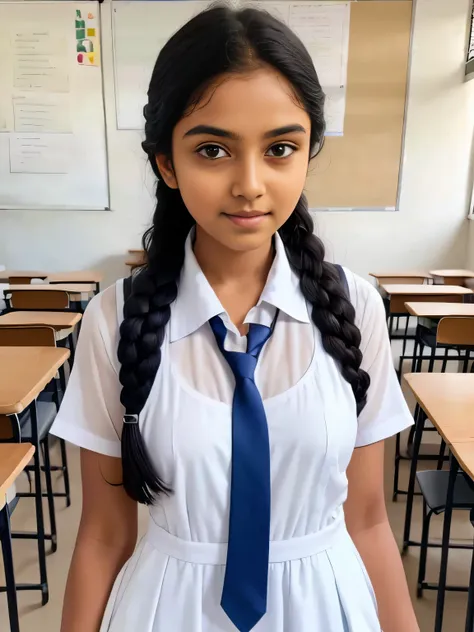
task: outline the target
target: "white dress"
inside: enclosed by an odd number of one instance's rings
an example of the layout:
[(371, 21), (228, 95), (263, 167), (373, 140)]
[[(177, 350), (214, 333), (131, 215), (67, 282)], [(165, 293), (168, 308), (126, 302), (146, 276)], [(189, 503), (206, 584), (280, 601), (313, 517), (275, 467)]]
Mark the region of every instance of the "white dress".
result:
[[(374, 592), (361, 559), (345, 527), (343, 505), (347, 495), (346, 471), (354, 448), (381, 441), (413, 423), (395, 376), (381, 299), (373, 286), (346, 270), (351, 295), (362, 336), (363, 366), (372, 377), (366, 408), (357, 419), (354, 397), (334, 361), (323, 351), (319, 333), (310, 320), (308, 309), (278, 236), (275, 261), (258, 305), (249, 312), (246, 321), (270, 324), (277, 308), (281, 309), (273, 335), (262, 352), (255, 377), (267, 414), (271, 447), (272, 513), (267, 613), (254, 628), (254, 632), (381, 632)], [(161, 478), (172, 485), (173, 495), (161, 498), (150, 510), (149, 530), (116, 580), (101, 626), (101, 632), (232, 632), (236, 630), (220, 606), (224, 576), (229, 509), (231, 443), (231, 405), (235, 379), (217, 347), (207, 320), (220, 313), (228, 329), (226, 348), (245, 351), (245, 340), (233, 326), (199, 267), (188, 238), (185, 263), (162, 349), (162, 362), (140, 420), (141, 432)], [(79, 446), (103, 454), (119, 457), (123, 410), (119, 398), (117, 347), (123, 303), (123, 285), (120, 281), (92, 300), (85, 315), (73, 373), (53, 433)]]

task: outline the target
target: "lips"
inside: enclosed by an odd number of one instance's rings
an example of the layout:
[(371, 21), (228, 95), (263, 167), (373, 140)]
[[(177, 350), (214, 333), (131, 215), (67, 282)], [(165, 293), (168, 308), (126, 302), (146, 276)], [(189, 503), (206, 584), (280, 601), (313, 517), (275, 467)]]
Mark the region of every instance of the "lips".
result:
[(260, 211), (241, 211), (243, 212), (232, 214), (225, 214), (231, 217), (248, 218), (258, 217), (270, 214), (268, 212)]
[(262, 222), (266, 221), (266, 219), (271, 213), (259, 211), (249, 211), (235, 214), (224, 214), (233, 224), (242, 228), (251, 229), (257, 228)]

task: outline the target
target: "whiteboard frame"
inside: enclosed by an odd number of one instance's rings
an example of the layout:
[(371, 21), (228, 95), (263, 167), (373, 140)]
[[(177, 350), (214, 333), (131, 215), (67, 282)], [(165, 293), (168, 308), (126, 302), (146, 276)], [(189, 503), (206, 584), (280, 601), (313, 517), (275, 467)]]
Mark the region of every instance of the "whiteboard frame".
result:
[[(109, 166), (108, 143), (108, 128), (106, 112), (105, 93), (105, 85), (103, 59), (101, 54), (100, 72), (102, 91), (101, 99), (104, 122), (105, 144), (107, 201), (107, 206), (89, 207), (69, 205), (53, 206), (42, 206), (2, 205), (0, 203), (0, 211), (27, 211), (25, 212), (52, 211), (111, 211), (110, 203), (111, 199), (110, 171)], [(102, 49), (103, 35), (103, 18), (101, 6), (104, 0), (26, 0), (38, 4), (46, 4), (50, 5), (59, 2), (66, 4), (75, 5), (78, 1), (97, 5), (99, 17), (100, 46)], [(5, 5), (10, 4), (15, 5), (24, 4), (23, 0), (0, 0), (0, 4)]]

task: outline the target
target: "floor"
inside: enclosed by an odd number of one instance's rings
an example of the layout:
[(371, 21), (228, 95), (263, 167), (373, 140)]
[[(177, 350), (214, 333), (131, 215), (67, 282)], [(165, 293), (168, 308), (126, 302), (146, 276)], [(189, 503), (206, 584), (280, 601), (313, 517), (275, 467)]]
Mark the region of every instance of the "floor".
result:
[[(58, 552), (48, 557), (48, 573), (50, 588), (50, 601), (46, 607), (39, 606), (39, 593), (19, 593), (21, 632), (59, 632), (62, 602), (69, 564), (72, 554), (81, 511), (81, 498), (79, 460), (79, 452), (75, 447), (69, 446), (73, 505), (66, 510), (63, 498), (57, 500)], [(412, 594), (421, 632), (433, 632), (436, 592), (427, 591), (422, 599), (416, 599), (416, 582), (418, 566), (418, 548), (412, 548), (403, 559), (409, 586)], [(387, 505), (391, 523), (396, 539), (400, 543), (404, 520), (405, 504), (403, 496), (394, 504), (391, 499), (394, 441), (386, 441), (386, 483)], [(36, 546), (34, 541), (14, 541), (14, 556), (18, 583), (38, 580)], [(465, 593), (448, 592), (446, 597), (445, 620), (444, 629), (448, 632), (463, 632), (467, 598)], [(450, 552), (448, 582), (452, 584), (467, 585), (471, 560), (470, 551), (454, 550)], [(26, 530), (34, 528), (33, 500), (22, 498), (14, 514), (12, 523), (13, 529)], [(460, 542), (471, 543), (473, 534), (469, 519), (468, 512), (455, 512), (451, 536)], [(427, 575), (428, 581), (436, 581), (439, 567), (439, 550), (432, 549), (429, 553)], [(421, 505), (417, 498), (414, 512), (412, 537), (419, 538), (421, 530)], [(0, 631), (9, 630), (5, 595), (0, 594)], [(432, 533), (434, 538), (441, 539), (442, 517), (433, 518)], [(401, 483), (406, 488), (408, 470), (406, 461), (401, 469)], [(147, 517), (144, 510), (140, 515), (140, 529), (142, 533), (146, 528)], [(26, 489), (26, 478), (20, 480), (19, 487)], [(61, 486), (61, 480), (56, 480), (56, 486)], [(0, 584), (4, 580), (0, 575)]]

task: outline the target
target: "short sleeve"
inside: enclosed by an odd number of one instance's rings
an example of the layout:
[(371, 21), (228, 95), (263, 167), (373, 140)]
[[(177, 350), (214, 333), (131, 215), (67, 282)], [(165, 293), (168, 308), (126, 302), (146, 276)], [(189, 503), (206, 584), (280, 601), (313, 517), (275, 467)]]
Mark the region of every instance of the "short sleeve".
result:
[(358, 417), (358, 429), (355, 447), (362, 447), (388, 438), (414, 424), (414, 422), (400, 387), (394, 367), (391, 347), (387, 329), (385, 309), (379, 293), (370, 283), (346, 270), (351, 299), (356, 311), (356, 323), (361, 332), (361, 348), (363, 359), (361, 366), (370, 376), (370, 385), (367, 396), (367, 404)]
[(114, 457), (121, 457), (121, 445), (119, 431), (121, 427), (124, 411), (120, 401), (121, 387), (118, 376), (119, 363), (117, 358), (118, 328), (115, 285), (114, 285), (92, 299), (84, 314), (73, 368), (61, 406), (51, 431), (55, 435), (83, 448), (102, 454)]

